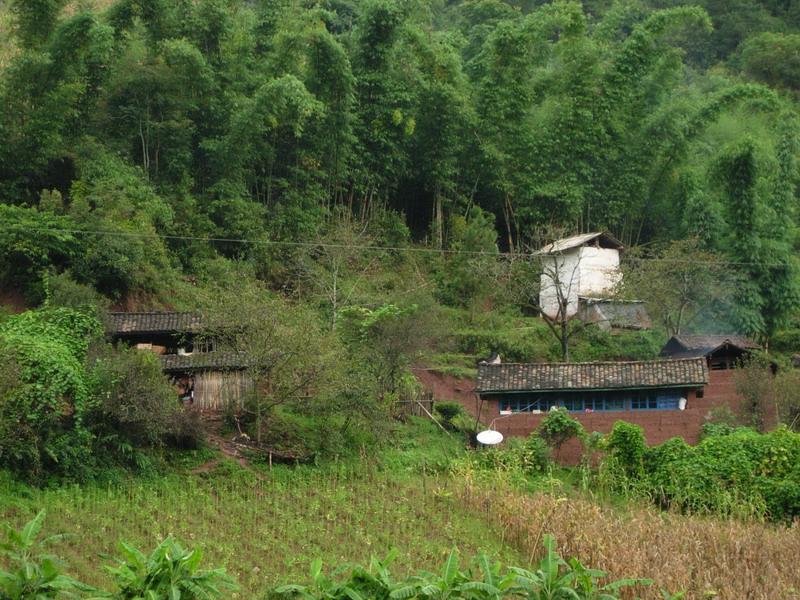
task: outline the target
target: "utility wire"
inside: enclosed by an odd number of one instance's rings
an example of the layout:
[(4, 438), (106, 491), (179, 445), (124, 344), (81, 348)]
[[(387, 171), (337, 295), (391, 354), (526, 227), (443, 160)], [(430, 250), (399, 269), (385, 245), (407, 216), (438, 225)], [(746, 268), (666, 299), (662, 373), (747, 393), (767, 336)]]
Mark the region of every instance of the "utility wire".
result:
[[(542, 260), (543, 256), (559, 256), (560, 254), (541, 254), (537, 252), (502, 252), (474, 251), (458, 249), (440, 249), (409, 246), (384, 246), (368, 244), (348, 244), (325, 242), (309, 242), (299, 241), (210, 237), (149, 233), (46, 227), (31, 227), (14, 225), (9, 229), (40, 233), (66, 233), (78, 235), (94, 235), (112, 237), (143, 239), (155, 239), (179, 241), (193, 241), (209, 243), (226, 243), (248, 245), (341, 249), (372, 251), (389, 251), (431, 254), (467, 255), (499, 258), (526, 258)], [(656, 257), (626, 257), (625, 260), (635, 262), (653, 262), (683, 264), (698, 264), (726, 266), (788, 267), (788, 262), (739, 261), (722, 260), (716, 261), (706, 261), (683, 259), (672, 259)]]

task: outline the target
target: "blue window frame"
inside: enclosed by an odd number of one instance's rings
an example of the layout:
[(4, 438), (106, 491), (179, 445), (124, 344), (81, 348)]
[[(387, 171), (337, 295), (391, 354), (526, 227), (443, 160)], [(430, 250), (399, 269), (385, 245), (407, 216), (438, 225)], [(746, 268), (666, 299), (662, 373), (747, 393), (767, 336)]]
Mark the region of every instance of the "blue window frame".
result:
[(538, 397), (525, 396), (500, 399), (500, 409), (504, 412), (509, 411), (513, 413), (528, 412), (547, 412), (553, 407), (563, 407), (572, 412), (600, 412), (652, 410), (678, 410), (680, 406), (680, 401), (684, 396), (680, 390), (651, 390), (635, 392), (624, 391), (586, 392), (567, 393), (563, 395), (556, 393), (542, 395)]

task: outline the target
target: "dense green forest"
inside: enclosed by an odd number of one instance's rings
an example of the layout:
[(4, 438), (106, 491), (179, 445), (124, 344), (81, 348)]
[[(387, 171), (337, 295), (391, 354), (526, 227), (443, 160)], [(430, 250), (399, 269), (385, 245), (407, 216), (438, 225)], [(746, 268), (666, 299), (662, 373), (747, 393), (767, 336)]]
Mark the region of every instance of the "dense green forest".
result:
[[(688, 597), (796, 594), (797, 529), (766, 528), (756, 520), (797, 521), (800, 504), (800, 370), (788, 368), (800, 349), (800, 171), (800, 0), (0, 0), (0, 516), (17, 526), (45, 506), (68, 533), (77, 576), (107, 587), (89, 547), (110, 555), (119, 538), (144, 546), (173, 532), (208, 547), (210, 557), (240, 578), (244, 597), (256, 597), (318, 555), (335, 564), (398, 545), (403, 569), (442, 562), (445, 547), (494, 548), (511, 563), (532, 562), (544, 532), (554, 530), (586, 558), (606, 557), (612, 576), (648, 576)], [(431, 405), (437, 424), (408, 417), (404, 408), (422, 395), (421, 369), (439, 376), (474, 377), (476, 360), (497, 351), (506, 362), (654, 359), (669, 335), (682, 333), (748, 334), (765, 347), (735, 375), (745, 414), (711, 411), (697, 448), (677, 438), (649, 449), (640, 428), (619, 422), (607, 436), (586, 430), (565, 411), (553, 411), (544, 427), (493, 452), (468, 452), (463, 445), (483, 426), (454, 402)], [(253, 385), (241, 404), (207, 420), (177, 401), (176, 388), (156, 354), (109, 342), (107, 312), (163, 309), (195, 311), (204, 325), (197, 346), (238, 354)], [(540, 303), (541, 246), (561, 236), (605, 230), (624, 243), (622, 284), (612, 295), (645, 302), (654, 327), (632, 331), (542, 319)], [(43, 514), (0, 547), (0, 585), (18, 585), (2, 570), (21, 556), (20, 581), (41, 574), (29, 565)], [(553, 461), (566, 439), (582, 444), (581, 466), (560, 471)], [(181, 554), (168, 539), (147, 563)], [(782, 426), (765, 435), (767, 400)], [(629, 512), (599, 510), (595, 499), (628, 505)], [(707, 515), (752, 521), (715, 524)], [(677, 514), (631, 507), (642, 501)], [(56, 579), (59, 571), (45, 559), (44, 575)], [(240, 454), (226, 454), (234, 440), (242, 441)]]
[(800, 8), (793, 2), (773, 0), (634, 0), (570, 2), (479, 0), (327, 0), (128, 0), (85, 2), (14, 0), (2, 9), (0, 68), (0, 241), (3, 288), (22, 290), (32, 302), (42, 298), (41, 272), (57, 270), (115, 300), (138, 298), (161, 304), (174, 297), (177, 279), (205, 272), (216, 256), (252, 262), (256, 275), (277, 289), (298, 287), (296, 243), (319, 242), (346, 213), (351, 242), (394, 248), (415, 241), (433, 249), (520, 251), (538, 245), (543, 231), (609, 230), (629, 245), (693, 238), (734, 266), (741, 277), (736, 328), (768, 336), (787, 321), (798, 302), (794, 261), (798, 140), (796, 93), (800, 78)]

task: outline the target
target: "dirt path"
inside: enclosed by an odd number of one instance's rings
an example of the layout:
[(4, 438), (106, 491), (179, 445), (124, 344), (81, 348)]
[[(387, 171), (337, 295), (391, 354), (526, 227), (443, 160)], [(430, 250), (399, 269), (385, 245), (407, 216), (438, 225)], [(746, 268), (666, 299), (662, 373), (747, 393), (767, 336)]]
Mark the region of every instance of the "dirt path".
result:
[(220, 419), (214, 416), (210, 416), (204, 419), (206, 427), (206, 443), (211, 447), (219, 451), (223, 456), (219, 458), (212, 459), (192, 469), (191, 473), (196, 474), (209, 473), (222, 463), (225, 458), (230, 459), (236, 462), (243, 468), (250, 470), (260, 477), (262, 475), (253, 469), (241, 449), (242, 445), (238, 444), (222, 435), (222, 423)]

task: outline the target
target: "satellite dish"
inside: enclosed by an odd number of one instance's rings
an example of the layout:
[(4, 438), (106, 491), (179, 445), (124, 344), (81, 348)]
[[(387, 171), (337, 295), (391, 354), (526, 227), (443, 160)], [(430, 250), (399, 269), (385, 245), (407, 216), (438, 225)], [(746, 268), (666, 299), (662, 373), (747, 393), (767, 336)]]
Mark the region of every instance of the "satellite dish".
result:
[(477, 434), (477, 441), (485, 445), (495, 445), (499, 444), (504, 440), (503, 436), (500, 432), (493, 430), (486, 430)]

